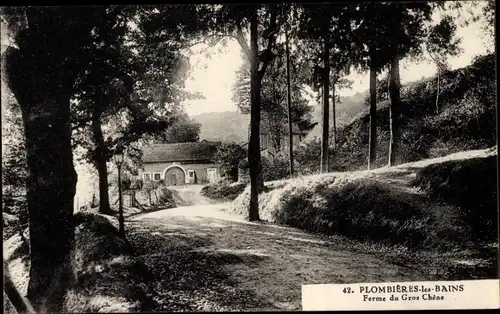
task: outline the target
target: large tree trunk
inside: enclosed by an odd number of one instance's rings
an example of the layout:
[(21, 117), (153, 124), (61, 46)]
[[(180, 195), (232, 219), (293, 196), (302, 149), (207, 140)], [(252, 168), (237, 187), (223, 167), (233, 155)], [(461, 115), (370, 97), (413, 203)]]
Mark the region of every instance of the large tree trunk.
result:
[(258, 195), (263, 184), (261, 169), (260, 134), (260, 111), (261, 103), (260, 98), (261, 82), (258, 73), (258, 45), (257, 41), (258, 31), (257, 9), (255, 7), (251, 18), (250, 32), (251, 68), (251, 89), (250, 93), (251, 99), (251, 124), (248, 156), (250, 172), (250, 183), (251, 187), (250, 200), (248, 219), (251, 221), (256, 221), (260, 220), (259, 214)]
[(106, 149), (102, 131), (101, 124), (100, 114), (94, 110), (92, 118), (92, 129), (93, 133), (94, 141), (96, 145), (94, 160), (98, 172), (99, 180), (99, 212), (103, 214), (111, 214), (111, 210), (110, 206), (108, 188), (108, 179), (107, 162), (105, 154)]
[(42, 309), (47, 301), (47, 311), (56, 312), (62, 300), (68, 283), (72, 281), (72, 272), (70, 268), (74, 234), (73, 219), (74, 197), (76, 190), (77, 175), (74, 169), (71, 145), (71, 131), (69, 121), (69, 97), (59, 99), (48, 99), (44, 101), (30, 104), (22, 104), (25, 123), (26, 140), (29, 174), (27, 185), (27, 195), (30, 220), (30, 254), (31, 258), (30, 279), (28, 290), (28, 296), (35, 304), (35, 308)]
[(75, 279), (72, 267), (72, 253), (74, 242), (73, 215), (77, 176), (73, 163), (73, 156), (71, 143), (70, 102), (75, 81), (84, 64), (80, 54), (90, 39), (90, 31), (96, 24), (96, 19), (106, 12), (97, 8), (26, 7), (22, 10), (26, 21), (25, 28), (14, 37), (19, 48), (9, 47), (2, 55), (2, 78), (13, 93), (22, 111), (26, 143), (28, 175), (26, 186), (30, 237), (30, 279), (28, 285), (28, 297), (38, 313), (62, 313), (64, 295), (73, 284)]
[(74, 281), (74, 274), (71, 268), (71, 254), (74, 242), (73, 212), (74, 208), (74, 197), (76, 190), (77, 175), (73, 165), (73, 157), (71, 143), (70, 112), (71, 76), (65, 77), (46, 64), (39, 64), (29, 52), (24, 54), (18, 49), (8, 48), (2, 61), (2, 74), (6, 74), (8, 85), (15, 96), (21, 108), (25, 132), (28, 173), (26, 188), (29, 220), (31, 266), (28, 288), (28, 296), (37, 312), (61, 312), (64, 294)]
[(292, 123), (291, 94), (290, 71), (290, 56), (289, 45), (288, 30), (285, 31), (286, 49), (286, 58), (287, 64), (286, 62), (287, 84), (287, 98), (288, 120), (288, 125), (289, 147), (289, 166), (290, 176), (292, 179), (294, 175), (294, 171), (293, 140), (293, 130)]
[(370, 58), (370, 118), (369, 141), (369, 148), (368, 169), (372, 169), (377, 157), (377, 111), (376, 104), (377, 106), (376, 91), (376, 85), (377, 73), (373, 54)]
[(325, 31), (324, 39), (323, 56), (323, 60), (324, 64), (322, 80), (323, 90), (323, 118), (322, 135), (321, 158), (321, 173), (330, 171), (328, 166), (329, 160), (329, 90), (330, 86), (329, 81), (329, 74), (330, 70), (329, 65), (329, 44), (328, 31)]
[(399, 63), (399, 57), (395, 57), (391, 60), (390, 77), (390, 99), (391, 97), (389, 114), (390, 116), (390, 141), (389, 152), (388, 165), (389, 167), (397, 164), (397, 161), (402, 157), (399, 155), (400, 147), (400, 113), (401, 109), (400, 88)]

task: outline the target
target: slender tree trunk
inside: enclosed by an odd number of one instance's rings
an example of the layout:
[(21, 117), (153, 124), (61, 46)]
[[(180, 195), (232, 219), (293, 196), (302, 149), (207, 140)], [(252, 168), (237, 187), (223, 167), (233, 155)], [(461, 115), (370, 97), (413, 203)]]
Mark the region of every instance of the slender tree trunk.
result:
[(370, 118), (369, 141), (369, 148), (368, 169), (372, 169), (377, 157), (377, 109), (376, 107), (377, 103), (376, 94), (376, 85), (377, 73), (373, 54), (370, 58)]
[(108, 215), (112, 213), (111, 211), (109, 198), (108, 187), (108, 178), (107, 163), (105, 153), (106, 149), (101, 126), (101, 116), (96, 108), (92, 113), (92, 129), (94, 140), (94, 142), (96, 145), (94, 160), (96, 168), (98, 172), (99, 180), (99, 212)]
[(8, 269), (8, 264), (4, 257), (3, 263), (4, 261), (4, 291), (17, 313), (31, 313), (35, 314), (36, 313), (30, 303), (21, 293), (16, 287), (12, 280), (12, 277)]
[(121, 170), (121, 165), (122, 164), (118, 165), (118, 178), (119, 198), (119, 234), (121, 237), (125, 237), (124, 222), (123, 210), (122, 193), (122, 189)]
[(322, 81), (323, 89), (323, 117), (322, 136), (321, 159), (321, 173), (330, 171), (328, 166), (329, 160), (329, 99), (329, 74), (330, 70), (329, 65), (329, 44), (328, 31), (325, 31), (324, 39), (323, 56), (323, 60), (324, 64)]
[(400, 145), (400, 106), (401, 108), (400, 90), (399, 61), (399, 57), (395, 57), (391, 60), (390, 77), (390, 99), (391, 97), (389, 115), (390, 113), (390, 141), (389, 152), (388, 167), (396, 165), (397, 161), (400, 157), (399, 155)]
[(290, 177), (293, 178), (294, 174), (294, 167), (293, 144), (293, 135), (292, 118), (291, 93), (290, 70), (290, 55), (289, 46), (288, 29), (285, 33), (286, 47), (286, 55), (287, 63), (286, 67), (287, 77), (287, 96), (288, 118), (288, 124), (289, 146), (289, 165)]
[(260, 115), (261, 103), (260, 96), (261, 84), (258, 73), (258, 44), (257, 40), (258, 32), (258, 27), (257, 10), (255, 7), (252, 12), (250, 29), (251, 71), (251, 128), (248, 155), (250, 171), (250, 180), (251, 190), (249, 211), (248, 218), (251, 221), (256, 221), (260, 220), (259, 214), (258, 195), (263, 184), (261, 169), (260, 134)]
[(439, 102), (440, 86), (440, 68), (438, 65), (437, 70), (437, 84), (436, 101), (436, 112), (439, 112)]
[(336, 149), (336, 106), (335, 91), (335, 81), (332, 85), (332, 113), (333, 131), (332, 138), (333, 142), (332, 144), (334, 149)]

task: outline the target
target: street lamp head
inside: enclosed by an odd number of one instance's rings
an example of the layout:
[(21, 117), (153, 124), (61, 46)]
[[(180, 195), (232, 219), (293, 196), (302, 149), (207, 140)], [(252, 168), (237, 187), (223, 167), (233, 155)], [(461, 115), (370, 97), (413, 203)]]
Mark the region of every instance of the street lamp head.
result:
[(119, 165), (123, 163), (123, 161), (124, 157), (122, 152), (118, 152), (114, 155), (114, 159), (115, 163), (119, 164)]

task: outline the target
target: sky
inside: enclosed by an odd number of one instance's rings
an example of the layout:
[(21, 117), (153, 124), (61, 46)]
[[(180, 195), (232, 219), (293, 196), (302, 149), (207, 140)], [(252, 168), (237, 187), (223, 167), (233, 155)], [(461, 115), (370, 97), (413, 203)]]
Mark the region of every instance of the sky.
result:
[[(195, 53), (190, 59), (193, 67), (190, 73), (190, 77), (186, 83), (186, 89), (201, 92), (206, 98), (201, 100), (193, 100), (184, 103), (186, 111), (190, 116), (204, 113), (213, 112), (236, 111), (236, 106), (232, 99), (232, 87), (236, 79), (236, 72), (244, 61), (239, 44), (235, 41), (228, 41), (227, 46), (222, 53), (217, 52), (217, 47), (213, 49), (213, 53), (211, 59), (206, 59), (204, 55)], [(457, 29), (457, 36), (462, 38), (461, 47), (464, 51), (459, 56), (450, 58), (449, 62), (452, 69), (463, 67), (471, 63), (475, 56), (485, 53), (487, 45), (484, 40), (481, 24), (477, 22)], [(405, 60), (401, 63), (400, 74), (402, 84), (435, 75), (436, 69), (430, 62), (412, 63)], [(367, 72), (362, 74), (353, 74), (347, 77), (354, 81), (351, 89), (345, 89), (337, 91), (340, 96), (347, 96), (366, 91), (369, 85), (369, 76)], [(439, 13), (435, 17), (439, 20)]]

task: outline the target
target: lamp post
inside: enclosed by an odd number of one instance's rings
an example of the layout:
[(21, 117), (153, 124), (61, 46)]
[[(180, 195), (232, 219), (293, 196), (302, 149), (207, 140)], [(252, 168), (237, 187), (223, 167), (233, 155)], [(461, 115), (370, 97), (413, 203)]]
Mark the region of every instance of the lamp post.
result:
[(122, 198), (121, 175), (121, 168), (123, 161), (123, 154), (121, 151), (114, 155), (114, 160), (117, 166), (118, 170), (118, 178), (119, 200), (119, 235), (125, 238), (124, 221), (123, 213)]

